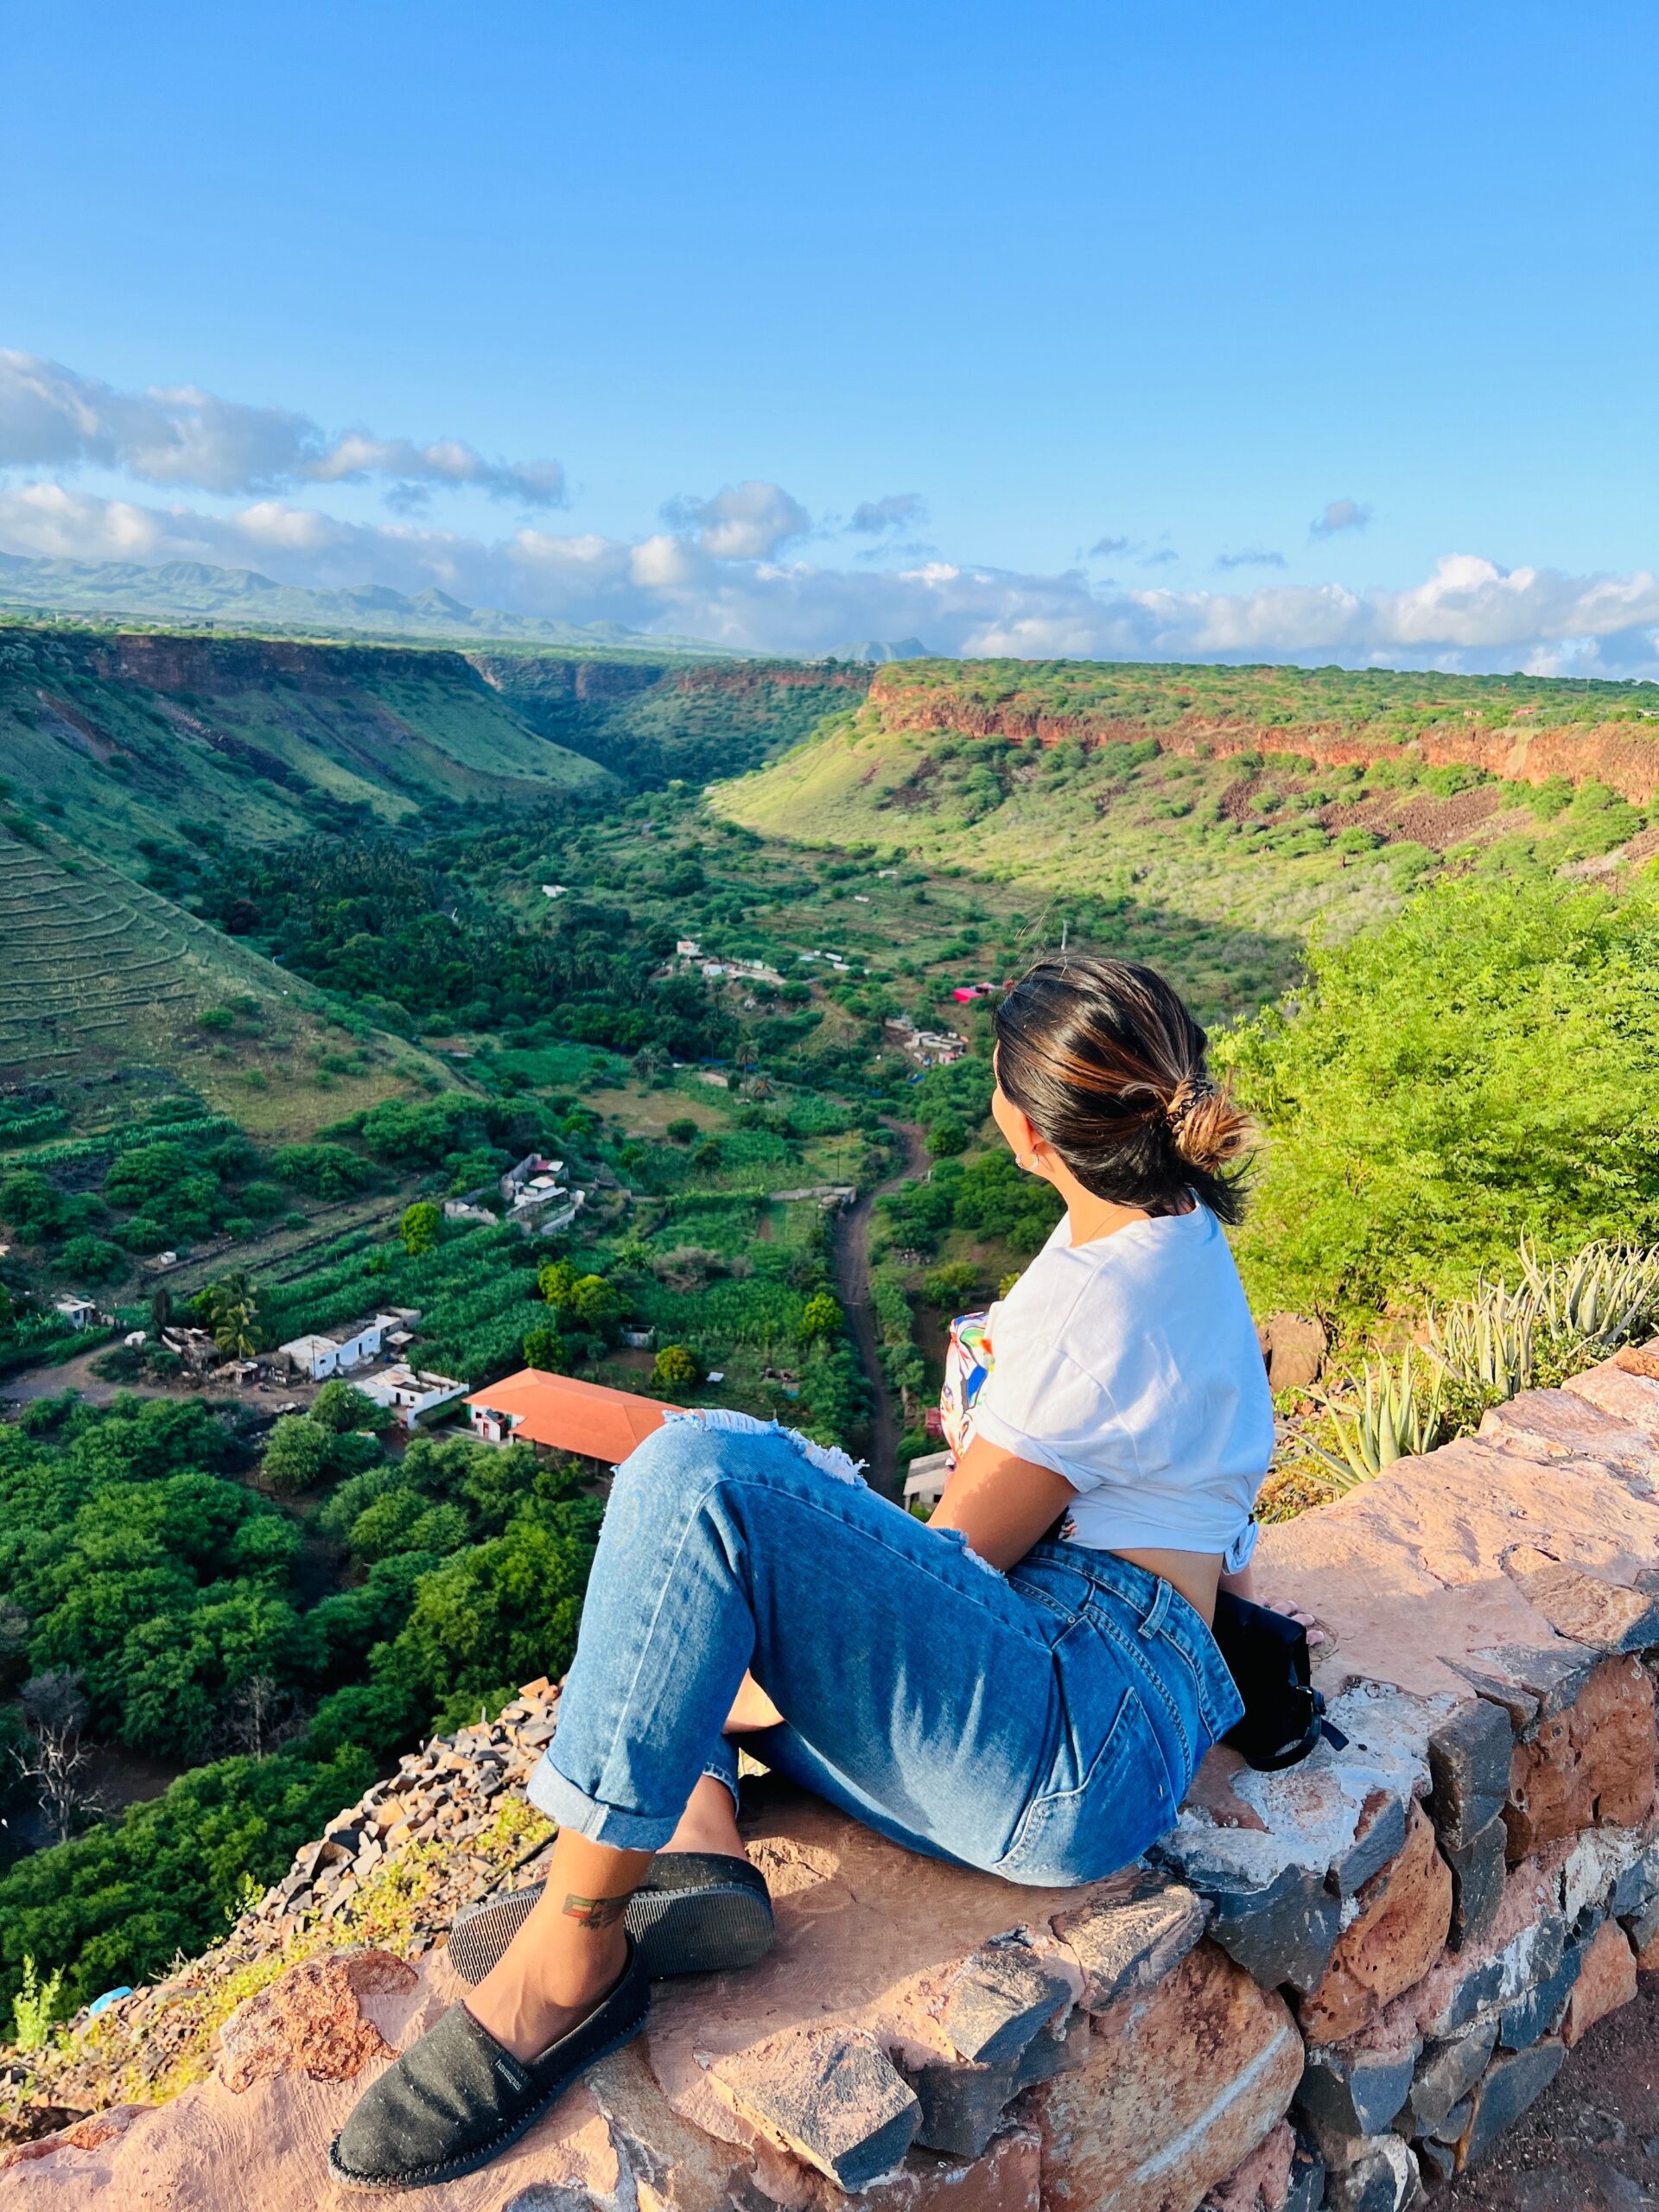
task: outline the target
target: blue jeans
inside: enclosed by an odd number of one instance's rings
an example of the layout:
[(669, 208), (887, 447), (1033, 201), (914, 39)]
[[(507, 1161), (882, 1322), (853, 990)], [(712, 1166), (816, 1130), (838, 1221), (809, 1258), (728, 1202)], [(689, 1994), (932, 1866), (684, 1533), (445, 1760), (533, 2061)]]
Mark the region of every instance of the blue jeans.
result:
[(729, 1430), (671, 1420), (619, 1467), (584, 1606), (579, 1646), (561, 1701), (556, 1733), (530, 1782), (531, 1800), (558, 1823), (619, 1848), (657, 1849), (669, 1839), (701, 1774), (715, 1773), (735, 1791), (735, 1753), (721, 1726), (747, 1669), (785, 1719), (750, 1740), (759, 1758), (881, 1834), (908, 1847), (1037, 1885), (1074, 1885), (1117, 1871), (1170, 1827), (1200, 1757), (1243, 1712), (1236, 1688), (1205, 1622), (1167, 1583), (1110, 1554), (1039, 1543), (1007, 1575), (989, 1568), (952, 1532), (931, 1530), (786, 1429)]

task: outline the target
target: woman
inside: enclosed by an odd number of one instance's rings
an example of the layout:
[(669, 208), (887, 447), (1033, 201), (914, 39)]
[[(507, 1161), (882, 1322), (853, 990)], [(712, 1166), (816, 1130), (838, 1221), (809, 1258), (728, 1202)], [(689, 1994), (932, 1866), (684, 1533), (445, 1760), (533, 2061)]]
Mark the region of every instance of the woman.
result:
[(618, 1469), (555, 1736), (529, 1791), (560, 1828), (540, 1897), (486, 1905), (454, 1947), (477, 1986), (367, 2091), (335, 2142), (330, 2163), (347, 2184), (383, 2187), (444, 2179), (480, 2165), (524, 2130), (578, 2073), (644, 2024), (652, 1974), (753, 1959), (770, 1938), (770, 1908), (737, 1834), (733, 1732), (753, 1728), (762, 1759), (899, 1843), (1032, 1885), (1077, 1885), (1115, 1872), (1169, 1827), (1202, 1755), (1243, 1711), (1209, 1628), (1220, 1586), (1248, 1592), (1252, 1501), (1273, 1447), (1272, 1409), (1256, 1338), (1221, 1225), (1240, 1214), (1234, 1163), (1249, 1140), (1246, 1119), (1205, 1072), (1205, 1036), (1171, 987), (1147, 968), (1105, 959), (1047, 957), (1033, 967), (998, 1010), (994, 1118), (1020, 1166), (1052, 1184), (1066, 1211), (1046, 1246), (990, 1318), (995, 1362), (973, 1408), (973, 1434), (927, 1527), (868, 1491), (849, 1462), (787, 1432), (724, 1414), (673, 1419)]

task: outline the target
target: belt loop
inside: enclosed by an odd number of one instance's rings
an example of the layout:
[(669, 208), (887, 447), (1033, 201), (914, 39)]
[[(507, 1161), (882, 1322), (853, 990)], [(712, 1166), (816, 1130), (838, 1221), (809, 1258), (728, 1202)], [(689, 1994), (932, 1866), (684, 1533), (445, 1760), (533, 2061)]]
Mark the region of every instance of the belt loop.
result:
[(1144, 1638), (1149, 1638), (1160, 1629), (1169, 1608), (1173, 1586), (1166, 1579), (1156, 1578), (1156, 1592), (1147, 1611), (1139, 1625), (1137, 1632)]

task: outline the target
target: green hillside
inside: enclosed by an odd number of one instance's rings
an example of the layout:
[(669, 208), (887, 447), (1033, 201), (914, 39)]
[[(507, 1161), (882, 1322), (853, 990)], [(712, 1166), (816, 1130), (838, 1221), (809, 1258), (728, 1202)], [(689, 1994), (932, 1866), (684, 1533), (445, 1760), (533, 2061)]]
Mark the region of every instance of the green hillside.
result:
[(715, 810), (755, 831), (820, 845), (859, 847), (1075, 898), (1154, 903), (1211, 925), (1304, 932), (1320, 918), (1346, 930), (1393, 910), (1408, 885), (1433, 868), (1615, 873), (1659, 849), (1646, 805), (1659, 772), (1654, 687), (1300, 671), (913, 664), (880, 670), (862, 707), (828, 718), (808, 741), (758, 772), (719, 788)]
[(677, 777), (694, 785), (752, 768), (801, 741), (829, 715), (862, 700), (873, 673), (868, 668), (766, 662), (696, 664), (637, 655), (576, 658), (535, 650), (470, 651), (467, 657), (516, 713), (550, 739), (604, 766), (635, 786), (659, 785)]
[(149, 841), (165, 845), (205, 830), (264, 843), (352, 819), (393, 824), (434, 804), (479, 800), (518, 804), (600, 797), (615, 785), (603, 769), (534, 730), (461, 655), (439, 651), (15, 628), (0, 631), (0, 752), (12, 791), (70, 836), (122, 859)]
[(359, 1024), (358, 1034), (329, 1029), (326, 1001), (312, 988), (84, 851), (73, 852), (54, 837), (35, 844), (0, 830), (0, 1087), (50, 1085), (60, 1101), (79, 1101), (75, 1120), (120, 1118), (120, 1088), (156, 1074), (185, 1081), (213, 1105), (257, 1133), (296, 1136), (438, 1072), (428, 1054)]

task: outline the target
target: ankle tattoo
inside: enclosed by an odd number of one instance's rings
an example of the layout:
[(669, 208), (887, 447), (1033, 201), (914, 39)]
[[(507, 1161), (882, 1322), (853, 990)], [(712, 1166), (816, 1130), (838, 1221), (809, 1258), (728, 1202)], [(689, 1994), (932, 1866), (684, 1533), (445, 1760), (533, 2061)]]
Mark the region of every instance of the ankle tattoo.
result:
[(633, 1891), (617, 1896), (596, 1898), (567, 1893), (562, 1910), (563, 1914), (588, 1928), (597, 1930), (610, 1927), (621, 1919)]

